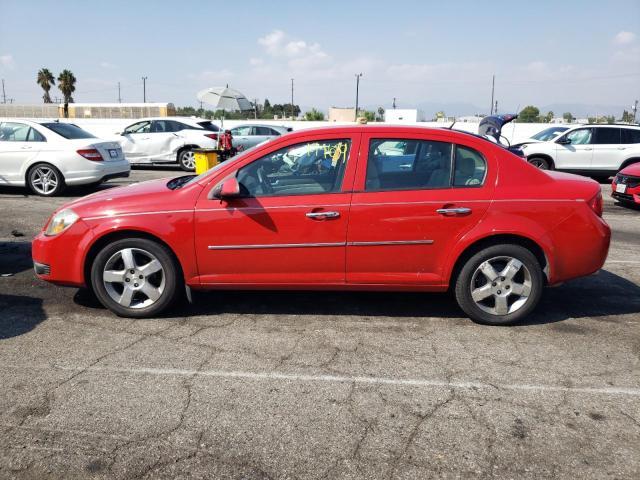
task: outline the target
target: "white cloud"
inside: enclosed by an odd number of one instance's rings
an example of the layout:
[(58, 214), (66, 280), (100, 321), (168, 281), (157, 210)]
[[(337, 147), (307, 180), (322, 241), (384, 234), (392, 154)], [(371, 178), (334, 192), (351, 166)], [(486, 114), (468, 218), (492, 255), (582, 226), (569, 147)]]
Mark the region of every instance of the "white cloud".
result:
[(13, 69), (15, 65), (14, 57), (10, 54), (0, 55), (0, 65), (8, 69)]
[(307, 41), (299, 39), (293, 39), (281, 30), (275, 30), (258, 39), (258, 44), (262, 46), (267, 54), (276, 58), (280, 57), (288, 60), (289, 65), (293, 68), (305, 68), (322, 63), (330, 59), (329, 55), (322, 50), (321, 46), (317, 43), (308, 43)]
[(614, 43), (618, 45), (627, 45), (633, 43), (637, 37), (635, 33), (627, 31), (620, 31), (614, 38)]
[(112, 69), (117, 68), (117, 65), (111, 63), (106, 61), (101, 61), (103, 62), (100, 62), (99, 66), (106, 69)]

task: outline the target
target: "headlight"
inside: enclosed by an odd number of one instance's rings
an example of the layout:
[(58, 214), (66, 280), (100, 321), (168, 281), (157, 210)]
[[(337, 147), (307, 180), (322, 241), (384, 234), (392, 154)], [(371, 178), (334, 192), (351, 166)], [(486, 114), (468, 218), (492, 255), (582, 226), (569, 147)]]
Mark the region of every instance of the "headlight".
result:
[(64, 209), (55, 214), (51, 219), (46, 229), (45, 234), (47, 236), (53, 236), (57, 235), (61, 233), (72, 225), (77, 221), (79, 217), (73, 210), (69, 209)]

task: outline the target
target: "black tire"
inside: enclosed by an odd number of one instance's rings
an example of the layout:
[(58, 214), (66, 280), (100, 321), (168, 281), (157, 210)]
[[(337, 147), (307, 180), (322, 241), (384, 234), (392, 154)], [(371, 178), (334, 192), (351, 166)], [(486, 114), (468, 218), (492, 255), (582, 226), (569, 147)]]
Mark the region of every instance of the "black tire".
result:
[[(455, 296), (460, 307), (474, 322), (491, 325), (507, 325), (512, 324), (522, 319), (532, 312), (540, 300), (544, 283), (542, 270), (540, 264), (532, 252), (522, 246), (511, 244), (500, 244), (483, 249), (469, 258), (463, 266), (456, 280), (455, 287)], [(515, 259), (523, 266), (512, 276), (498, 276), (495, 282), (489, 281), (489, 277), (481, 272), (481, 266), (486, 267), (487, 263), (492, 266), (494, 272), (498, 274), (505, 271), (501, 266), (503, 261), (505, 268), (508, 263), (508, 259)], [(503, 298), (508, 310), (506, 314), (498, 314), (498, 297)], [(472, 290), (479, 296), (486, 294), (482, 289), (492, 292), (484, 300), (476, 301), (472, 295)], [(526, 295), (513, 295), (513, 291), (524, 289), (528, 283), (530, 290)], [(518, 264), (513, 262), (514, 268)]]
[[(91, 266), (91, 286), (101, 304), (119, 316), (133, 318), (145, 318), (157, 315), (169, 308), (184, 290), (181, 272), (173, 255), (166, 247), (154, 241), (140, 238), (129, 238), (110, 243), (97, 254)], [(112, 282), (107, 281), (104, 277), (105, 269), (119, 275), (122, 270), (122, 276)], [(151, 273), (144, 270), (151, 265), (156, 259), (162, 269)], [(125, 267), (125, 257), (129, 255), (122, 252), (131, 251), (133, 265), (129, 262), (130, 269)], [(151, 291), (158, 296), (154, 299), (145, 292)], [(123, 303), (115, 300), (119, 295)], [(125, 289), (130, 293), (126, 296)]]
[(550, 170), (551, 168), (551, 164), (548, 159), (541, 157), (532, 157), (527, 159), (529, 163), (533, 165), (537, 168), (543, 170)]
[(26, 179), (28, 187), (34, 194), (47, 197), (58, 195), (66, 188), (64, 177), (60, 171), (54, 166), (48, 163), (37, 163), (30, 167), (27, 173)]
[(181, 169), (188, 172), (195, 172), (195, 160), (193, 156), (194, 154), (193, 149), (188, 148), (181, 150), (178, 154), (178, 163)]

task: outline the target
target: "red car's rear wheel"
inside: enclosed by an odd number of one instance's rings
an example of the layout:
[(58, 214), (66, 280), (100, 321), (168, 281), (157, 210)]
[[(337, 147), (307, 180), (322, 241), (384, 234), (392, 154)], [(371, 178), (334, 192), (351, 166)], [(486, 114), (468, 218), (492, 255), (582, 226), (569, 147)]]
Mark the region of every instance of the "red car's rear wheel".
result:
[(473, 255), (463, 267), (456, 281), (455, 292), (458, 304), (469, 317), (476, 322), (494, 325), (504, 325), (514, 323), (528, 315), (535, 307), (540, 299), (543, 286), (543, 272), (537, 259), (530, 251), (520, 245), (504, 244), (489, 247)]

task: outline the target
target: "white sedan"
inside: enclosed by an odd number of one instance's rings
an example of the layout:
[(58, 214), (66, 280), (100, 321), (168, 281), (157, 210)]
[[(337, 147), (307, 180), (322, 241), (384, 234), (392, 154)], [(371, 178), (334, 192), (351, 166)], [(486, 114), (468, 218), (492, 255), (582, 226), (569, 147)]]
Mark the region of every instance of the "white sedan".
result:
[(44, 196), (51, 196), (61, 193), (65, 186), (98, 184), (113, 178), (130, 176), (130, 164), (125, 158), (119, 144), (112, 141), (103, 141), (73, 124), (55, 121), (43, 122), (8, 118), (0, 120), (0, 186), (28, 186), (34, 193)]
[(197, 118), (177, 117), (160, 117), (139, 120), (125, 128), (118, 140), (128, 160), (133, 164), (177, 163), (184, 171), (195, 171), (195, 162), (193, 150), (199, 148), (218, 148), (218, 136), (221, 130), (209, 120)]

